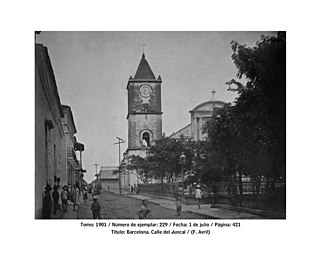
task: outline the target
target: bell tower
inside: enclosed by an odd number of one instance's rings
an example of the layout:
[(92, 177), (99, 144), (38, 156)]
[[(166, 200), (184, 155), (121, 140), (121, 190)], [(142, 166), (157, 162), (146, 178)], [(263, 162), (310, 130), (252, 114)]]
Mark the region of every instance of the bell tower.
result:
[(130, 76), (127, 84), (128, 98), (128, 112), (127, 116), (128, 124), (128, 146), (127, 155), (135, 155), (146, 156), (146, 148), (153, 144), (155, 140), (160, 139), (162, 132), (162, 122), (161, 99), (161, 86), (162, 80), (160, 74), (156, 80), (156, 78), (143, 52), (141, 59), (134, 77)]

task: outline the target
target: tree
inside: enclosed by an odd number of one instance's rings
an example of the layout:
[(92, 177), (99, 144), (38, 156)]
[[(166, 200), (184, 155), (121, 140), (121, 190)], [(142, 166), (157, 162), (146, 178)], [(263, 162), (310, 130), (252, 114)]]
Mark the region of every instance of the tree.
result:
[(143, 158), (139, 156), (135, 155), (131, 155), (129, 158), (129, 161), (127, 166), (126, 169), (130, 171), (134, 171), (137, 175), (144, 183), (148, 183), (152, 178), (151, 167), (151, 165), (148, 159), (147, 158)]
[[(193, 150), (190, 142), (183, 138), (179, 139), (175, 139), (163, 136), (164, 137), (156, 141), (154, 145), (150, 146), (147, 152), (147, 157), (143, 158), (139, 156), (129, 156), (129, 162), (128, 169), (136, 171), (139, 176), (146, 179), (145, 183), (152, 178), (157, 179), (161, 181), (174, 182), (179, 178), (181, 178), (182, 168), (185, 172), (191, 170), (192, 164)], [(181, 165), (180, 158), (182, 151), (186, 157), (186, 163)]]
[[(169, 182), (175, 182), (177, 178), (181, 175), (183, 165), (184, 170), (189, 170), (192, 165), (192, 148), (190, 148), (190, 142), (185, 140), (184, 138), (176, 139), (165, 137), (156, 141), (155, 144), (150, 147), (149, 152), (149, 159), (153, 166), (152, 168), (154, 177), (163, 181), (164, 179)], [(186, 157), (186, 161), (185, 164), (181, 164), (179, 157), (183, 152)]]
[(285, 33), (280, 32), (277, 37), (268, 37), (262, 36), (255, 47), (251, 48), (241, 45), (236, 42), (232, 42), (232, 48), (234, 52), (232, 58), (238, 70), (237, 76), (239, 79), (244, 76), (248, 82), (240, 87), (238, 82), (232, 81), (227, 84), (237, 86), (234, 90), (238, 91), (239, 95), (234, 108), (234, 115), (240, 118), (243, 122), (242, 130), (242, 135), (253, 149), (255, 158), (261, 159), (261, 156), (267, 157), (264, 161), (270, 160), (271, 165), (258, 168), (263, 174), (273, 178), (285, 177), (285, 148), (286, 136), (285, 132), (286, 126), (286, 46)]
[(233, 52), (232, 58), (238, 70), (236, 77), (240, 79), (244, 77), (247, 81), (244, 84), (239, 81), (234, 79), (228, 82), (229, 90), (237, 92), (238, 96), (233, 106), (228, 105), (215, 113), (207, 125), (211, 149), (210, 153), (215, 156), (217, 165), (221, 168), (226, 168), (224, 174), (232, 181), (236, 174), (238, 177), (240, 192), (241, 192), (241, 178), (243, 174), (248, 175), (252, 178), (260, 182), (262, 176), (272, 179), (285, 178), (285, 98), (286, 76), (285, 69), (286, 45), (284, 33), (279, 33), (277, 37), (268, 37), (262, 36), (254, 47), (248, 47), (233, 41), (231, 45)]

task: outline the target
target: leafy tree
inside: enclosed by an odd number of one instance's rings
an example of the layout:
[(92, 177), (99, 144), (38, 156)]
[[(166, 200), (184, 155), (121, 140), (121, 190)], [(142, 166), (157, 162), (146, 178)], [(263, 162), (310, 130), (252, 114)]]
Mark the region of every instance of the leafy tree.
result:
[[(277, 37), (270, 37), (262, 36), (255, 47), (251, 48), (241, 45), (236, 42), (232, 42), (232, 48), (234, 52), (232, 58), (238, 70), (237, 76), (239, 79), (244, 76), (247, 80), (246, 84), (241, 86), (233, 81), (229, 82), (229, 85), (237, 85), (234, 90), (238, 91), (239, 95), (234, 108), (234, 115), (242, 120), (242, 134), (253, 149), (256, 158), (261, 161), (261, 157), (266, 157), (263, 162), (266, 166), (258, 168), (263, 174), (274, 178), (281, 177), (285, 177), (285, 149), (286, 135), (285, 133), (286, 123), (286, 48), (285, 33), (280, 32)], [(272, 163), (267, 165), (267, 161)]]
[[(149, 159), (153, 166), (153, 175), (154, 177), (163, 181), (164, 179), (169, 182), (173, 182), (176, 181), (178, 177), (181, 177), (182, 169), (187, 170), (191, 169), (192, 163), (192, 149), (190, 146), (190, 142), (182, 138), (178, 139), (173, 139), (168, 137), (164, 137), (164, 138), (157, 140), (154, 145), (151, 146), (149, 150)], [(186, 157), (184, 165), (180, 161), (180, 157), (183, 152)]]
[(151, 168), (151, 164), (147, 158), (143, 158), (139, 156), (135, 155), (131, 155), (129, 158), (129, 161), (127, 166), (126, 169), (130, 171), (134, 171), (138, 176), (144, 183), (148, 183), (152, 178)]
[(207, 125), (211, 147), (210, 153), (215, 157), (215, 162), (220, 169), (224, 168), (224, 175), (232, 182), (237, 175), (241, 194), (241, 180), (242, 175), (250, 175), (251, 178), (260, 182), (262, 176), (272, 179), (285, 178), (285, 105), (286, 101), (285, 96), (286, 73), (285, 60), (286, 55), (285, 46), (285, 33), (279, 33), (277, 37), (268, 37), (262, 36), (254, 47), (248, 47), (233, 41), (231, 45), (233, 52), (232, 58), (238, 70), (237, 79), (245, 78), (247, 83), (242, 83), (234, 79), (228, 82), (229, 90), (237, 92), (238, 96), (233, 106), (228, 105), (215, 113)]
[[(152, 178), (159, 179), (161, 182), (165, 181), (170, 182), (175, 182), (177, 179), (182, 177), (182, 168), (184, 171), (189, 171), (192, 166), (193, 150), (191, 145), (192, 143), (182, 138), (180, 139), (175, 139), (163, 136), (164, 137), (156, 141), (154, 145), (150, 146), (147, 152), (147, 157), (143, 158), (139, 156), (129, 156), (129, 162), (128, 169), (135, 170), (140, 177), (145, 179), (145, 183)], [(186, 157), (184, 165), (180, 162), (180, 157), (183, 152)]]

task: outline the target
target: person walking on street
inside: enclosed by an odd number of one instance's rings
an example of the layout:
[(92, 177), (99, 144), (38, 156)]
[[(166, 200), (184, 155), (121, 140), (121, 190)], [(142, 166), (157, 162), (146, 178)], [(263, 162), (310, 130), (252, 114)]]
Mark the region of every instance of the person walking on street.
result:
[(75, 185), (74, 188), (72, 192), (73, 202), (73, 211), (77, 210), (76, 209), (76, 206), (80, 207), (79, 206), (79, 190)]
[(68, 199), (68, 193), (66, 188), (68, 187), (65, 187), (67, 186), (63, 187), (61, 194), (62, 206), (63, 211), (65, 212), (67, 211)]
[(137, 194), (137, 187), (135, 183), (134, 182), (134, 186), (133, 193), (136, 194)]
[(177, 197), (179, 198), (176, 198), (175, 202), (176, 206), (177, 215), (180, 216), (182, 209), (182, 202), (181, 198)]
[(129, 195), (131, 191), (131, 188), (130, 183), (127, 188), (127, 195)]
[(54, 186), (54, 190), (52, 194), (53, 202), (53, 213), (55, 216), (57, 211), (59, 199), (58, 186)]
[(200, 204), (203, 194), (203, 193), (200, 188), (200, 185), (197, 185), (196, 187), (195, 194), (195, 198), (197, 201), (197, 203), (200, 210)]
[(175, 194), (175, 200), (177, 215), (180, 216), (182, 209), (182, 202), (183, 194), (183, 190), (182, 186), (179, 186), (179, 187), (176, 193)]
[(44, 196), (43, 200), (42, 217), (44, 219), (51, 219), (52, 205), (52, 198), (50, 193), (52, 189), (52, 188), (48, 183), (45, 188)]
[(83, 199), (86, 204), (86, 200), (88, 199), (87, 192), (87, 191), (84, 187), (83, 195)]
[(137, 213), (137, 214), (140, 220), (141, 219), (147, 219), (147, 216), (150, 215), (151, 211), (147, 208), (147, 201), (145, 200), (142, 201), (142, 206), (138, 212)]
[(96, 200), (98, 199), (97, 196), (94, 196), (93, 199), (94, 202), (92, 203), (91, 208), (93, 216), (93, 219), (101, 219), (100, 210), (101, 212), (101, 207), (98, 201)]

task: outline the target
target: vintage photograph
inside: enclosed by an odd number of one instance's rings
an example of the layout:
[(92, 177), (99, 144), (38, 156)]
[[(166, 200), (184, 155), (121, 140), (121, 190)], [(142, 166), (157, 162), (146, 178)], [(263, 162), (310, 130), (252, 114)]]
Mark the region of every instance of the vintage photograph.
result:
[(36, 219), (217, 219), (286, 219), (286, 31), (104, 31), (35, 31), (35, 186), (34, 215)]

